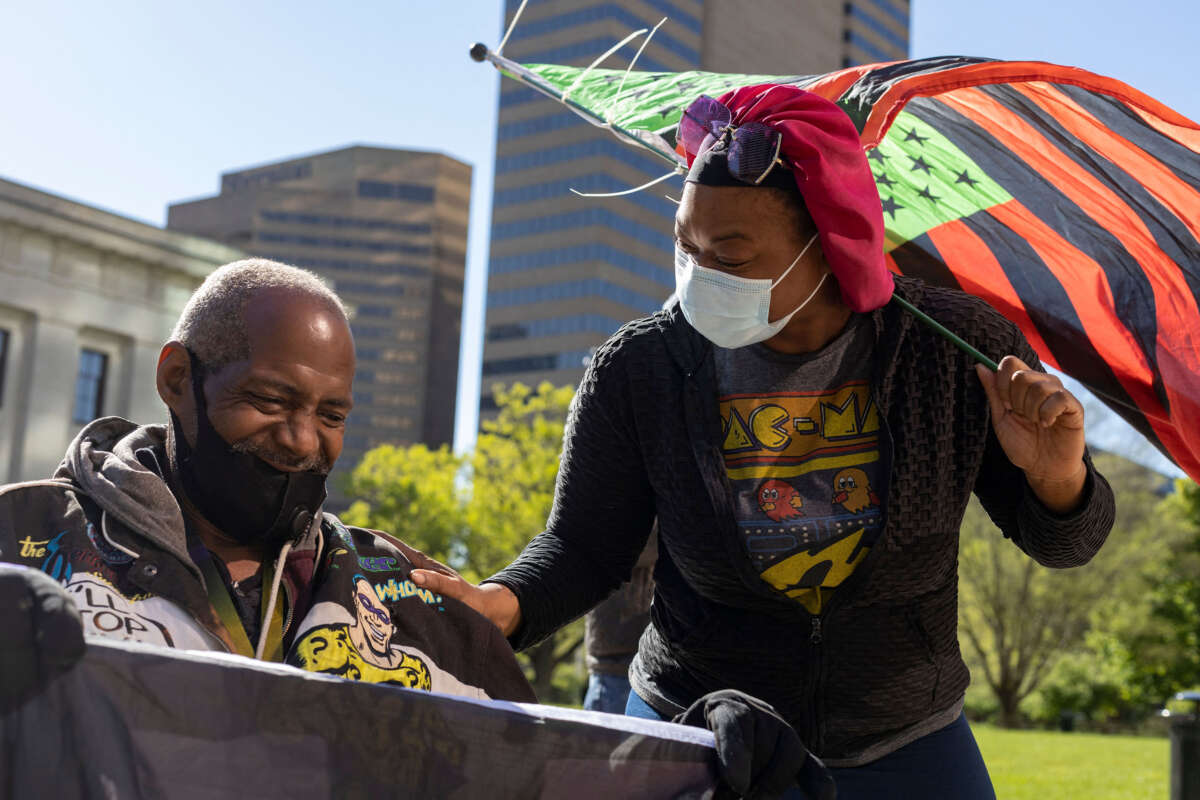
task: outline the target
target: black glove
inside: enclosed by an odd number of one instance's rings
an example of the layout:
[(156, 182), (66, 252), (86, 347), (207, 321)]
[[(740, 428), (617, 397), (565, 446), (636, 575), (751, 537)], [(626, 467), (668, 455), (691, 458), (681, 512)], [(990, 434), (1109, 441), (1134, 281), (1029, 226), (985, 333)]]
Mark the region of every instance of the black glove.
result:
[(74, 602), (58, 583), (43, 573), (27, 567), (0, 563), (0, 713), (9, 713), (42, 691), (51, 680), (69, 669), (82, 657), (85, 648), (81, 619)]
[(798, 785), (810, 800), (835, 800), (836, 789), (831, 775), (819, 758), (808, 752), (792, 727), (767, 703), (737, 690), (721, 690), (703, 696), (672, 721), (677, 723), (710, 729), (714, 734), (718, 761), (718, 772), (722, 781), (739, 796), (756, 800), (775, 798)]

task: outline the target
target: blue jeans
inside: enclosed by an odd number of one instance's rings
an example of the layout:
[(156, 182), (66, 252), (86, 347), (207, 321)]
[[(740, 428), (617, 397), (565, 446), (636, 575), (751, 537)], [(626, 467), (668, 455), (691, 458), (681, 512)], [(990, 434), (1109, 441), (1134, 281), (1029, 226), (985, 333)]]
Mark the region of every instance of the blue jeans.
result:
[[(881, 797), (890, 800), (926, 800), (930, 798), (953, 798), (957, 800), (995, 800), (995, 794), (985, 765), (965, 716), (961, 715), (952, 724), (921, 738), (873, 762), (859, 767), (830, 769), (837, 785), (838, 800), (874, 800)], [(625, 715), (660, 720), (666, 719), (634, 692), (629, 693)], [(784, 796), (788, 800), (804, 800), (797, 788)]]
[(584, 710), (621, 714), (625, 712), (627, 699), (631, 694), (629, 681), (627, 676), (601, 673), (589, 673), (589, 682), (583, 705)]
[(669, 718), (660, 714), (640, 697), (636, 692), (630, 691), (628, 697), (623, 713), (627, 716), (656, 720), (669, 720)]

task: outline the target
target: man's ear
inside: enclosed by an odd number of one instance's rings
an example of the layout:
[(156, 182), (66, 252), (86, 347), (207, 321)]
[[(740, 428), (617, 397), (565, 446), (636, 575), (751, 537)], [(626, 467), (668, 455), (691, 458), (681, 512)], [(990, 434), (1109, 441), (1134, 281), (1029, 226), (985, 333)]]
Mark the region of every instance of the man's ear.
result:
[(191, 380), (192, 370), (190, 357), (185, 345), (173, 340), (166, 343), (160, 352), (156, 374), (156, 383), (158, 394), (163, 401), (184, 424), (188, 428), (195, 417), (195, 403)]

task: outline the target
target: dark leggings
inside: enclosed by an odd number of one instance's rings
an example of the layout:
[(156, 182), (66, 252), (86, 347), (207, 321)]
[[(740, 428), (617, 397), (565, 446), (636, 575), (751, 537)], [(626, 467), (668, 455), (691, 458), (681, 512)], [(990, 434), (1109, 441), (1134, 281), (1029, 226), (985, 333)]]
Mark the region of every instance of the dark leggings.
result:
[[(936, 798), (950, 800), (995, 800), (995, 794), (985, 765), (965, 716), (960, 715), (954, 722), (903, 747), (875, 761), (859, 767), (831, 769), (837, 785), (839, 800), (932, 800)], [(664, 719), (639, 696), (631, 691), (626, 708), (626, 715), (657, 719)], [(790, 800), (799, 800), (803, 798), (798, 789), (785, 795)]]

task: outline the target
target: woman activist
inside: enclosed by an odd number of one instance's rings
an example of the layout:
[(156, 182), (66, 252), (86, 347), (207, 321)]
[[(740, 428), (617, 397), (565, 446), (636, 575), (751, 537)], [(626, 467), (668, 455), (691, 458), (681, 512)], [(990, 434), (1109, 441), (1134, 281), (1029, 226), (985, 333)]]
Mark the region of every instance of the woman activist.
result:
[[(630, 671), (629, 714), (670, 719), (708, 692), (732, 687), (768, 701), (833, 770), (840, 797), (995, 797), (962, 709), (969, 676), (956, 640), (958, 527), (972, 491), (1005, 536), (1042, 565), (1061, 568), (1085, 564), (1103, 544), (1114, 518), (1113, 496), (1085, 452), (1082, 406), (1039, 362), (1018, 329), (979, 299), (888, 273), (880, 199), (854, 124), (834, 103), (794, 87), (767, 84), (692, 103), (678, 132), (691, 164), (675, 220), (677, 304), (622, 328), (596, 353), (579, 388), (568, 426), (553, 508), (546, 527), (511, 565), (479, 587), (440, 569), (413, 573), (423, 585), (466, 601), (495, 622), (518, 649), (532, 645), (597, 604), (627, 578), (657, 517), (660, 539), (652, 617)], [(985, 369), (891, 298), (894, 293), (1000, 362), (998, 372)]]

